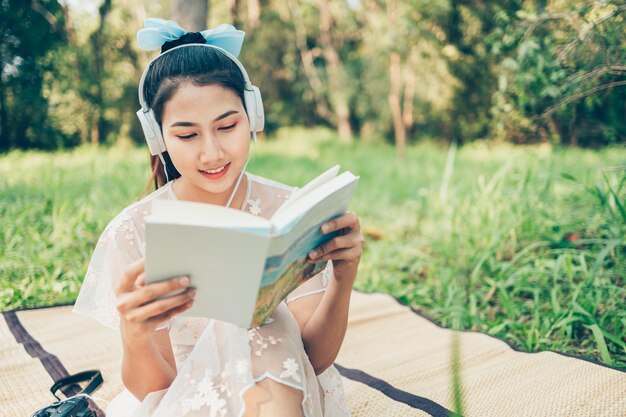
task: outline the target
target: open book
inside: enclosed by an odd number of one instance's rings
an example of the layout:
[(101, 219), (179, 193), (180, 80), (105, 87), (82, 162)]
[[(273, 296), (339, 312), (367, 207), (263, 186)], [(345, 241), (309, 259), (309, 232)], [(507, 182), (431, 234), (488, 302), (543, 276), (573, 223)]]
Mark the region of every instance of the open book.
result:
[(197, 291), (193, 307), (181, 314), (189, 316), (202, 316), (233, 323), (246, 329), (263, 325), (276, 307), (290, 292), (323, 269), (327, 262), (312, 263), (307, 260), (308, 252), (336, 236), (338, 232), (322, 234), (320, 228), (322, 224), (346, 212), (359, 178), (348, 171), (338, 175), (339, 166), (335, 166), (317, 177), (291, 195), (269, 220), (238, 210), (215, 205), (193, 202), (161, 200), (154, 200), (151, 214), (145, 217), (145, 269), (146, 283), (156, 282), (180, 275), (190, 275), (191, 284)]

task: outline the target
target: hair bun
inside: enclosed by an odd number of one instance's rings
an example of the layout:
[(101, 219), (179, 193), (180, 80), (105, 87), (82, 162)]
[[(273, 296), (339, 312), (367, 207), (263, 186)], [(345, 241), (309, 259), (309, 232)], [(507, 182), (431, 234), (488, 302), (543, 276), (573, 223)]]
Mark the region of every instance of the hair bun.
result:
[(170, 49), (180, 45), (197, 43), (198, 44), (205, 44), (206, 40), (200, 32), (188, 32), (177, 39), (170, 41), (164, 43), (161, 48), (161, 53), (165, 52)]

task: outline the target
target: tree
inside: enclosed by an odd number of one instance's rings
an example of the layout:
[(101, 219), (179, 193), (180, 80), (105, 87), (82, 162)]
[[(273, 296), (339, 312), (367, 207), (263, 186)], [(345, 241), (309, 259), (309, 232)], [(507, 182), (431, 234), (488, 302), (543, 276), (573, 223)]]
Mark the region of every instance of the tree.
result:
[(171, 19), (175, 21), (185, 29), (191, 32), (198, 32), (206, 29), (208, 18), (208, 0), (173, 0), (171, 4)]
[[(315, 96), (316, 107), (320, 115), (337, 128), (340, 138), (346, 142), (352, 141), (351, 113), (350, 103), (353, 93), (338, 45), (342, 43), (342, 37), (338, 35), (339, 31), (333, 15), (333, 6), (341, 7), (337, 4), (332, 4), (331, 0), (316, 0), (315, 17), (318, 23), (317, 31), (318, 35), (313, 39), (309, 36), (309, 32), (302, 8), (298, 1), (290, 0), (288, 3), (295, 27), (295, 35), (305, 73), (308, 79)], [(323, 57), (323, 66), (316, 65), (316, 58)], [(308, 42), (313, 42), (315, 47), (311, 48)], [(345, 4), (341, 8), (345, 8)]]
[(575, 145), (599, 145), (626, 141), (626, 91), (624, 1), (596, 0), (477, 0), (262, 0), (231, 0), (210, 3), (206, 0), (160, 0), (148, 3), (101, 0), (96, 13), (84, 10), (79, 2), (1, 0), (0, 5), (0, 151), (16, 147), (56, 148), (88, 142), (111, 143), (121, 137), (143, 140), (135, 117), (138, 79), (146, 64), (155, 54), (138, 52), (134, 37), (146, 15), (168, 18), (167, 13), (190, 32), (207, 28), (209, 9), (213, 26), (227, 21), (248, 32), (240, 58), (263, 94), (267, 118), (267, 133), (286, 125), (326, 125), (334, 128), (346, 142), (357, 132), (361, 140), (382, 140), (395, 143), (401, 158), (408, 143), (426, 137), (463, 142), (490, 137), (517, 143), (548, 141)]
[(565, 4), (549, 1), (544, 7), (528, 4), (516, 22), (500, 16), (500, 38), (505, 37), (509, 41), (493, 43), (501, 55), (508, 55), (503, 66), (494, 111), (500, 136), (507, 140), (525, 142), (534, 138), (575, 145), (596, 145), (626, 141), (626, 115), (623, 108), (626, 98), (626, 67), (623, 62), (626, 55), (626, 26), (624, 22), (626, 3), (595, 1), (578, 1)]
[(92, 48), (92, 72), (93, 87), (90, 99), (95, 108), (94, 117), (91, 124), (91, 130), (90, 137), (92, 143), (99, 143), (100, 138), (104, 136), (105, 128), (104, 124), (105, 122), (104, 116), (105, 108), (103, 85), (102, 81), (105, 74), (105, 63), (104, 48), (106, 48), (105, 27), (107, 19), (112, 7), (112, 0), (104, 0), (99, 9), (99, 24), (97, 28), (90, 37), (90, 41)]
[(497, 87), (494, 81), (497, 77), (498, 63), (496, 56), (490, 53), (489, 39), (495, 27), (496, 15), (514, 16), (521, 7), (523, 0), (488, 1), (478, 1), (461, 0), (450, 1), (448, 13), (438, 22), (446, 33), (448, 53), (448, 68), (458, 82), (454, 95), (449, 118), (450, 131), (446, 133), (453, 140), (460, 143), (490, 136), (492, 122), (491, 114), (492, 100)]
[(138, 54), (135, 43), (135, 32), (142, 24), (147, 12), (139, 3), (126, 7), (118, 6), (115, 1), (104, 1), (96, 13), (79, 8), (63, 7), (67, 41), (48, 54), (42, 64), (46, 69), (43, 88), (49, 103), (48, 110), (49, 123), (64, 139), (66, 147), (88, 142), (106, 144), (115, 142), (121, 137), (125, 139), (143, 140), (134, 112), (138, 109), (137, 86), (140, 75), (151, 54)]
[(46, 70), (46, 56), (60, 46), (65, 39), (63, 13), (58, 3), (53, 0), (43, 0), (28, 2), (12, 0), (0, 2), (0, 136), (0, 151), (15, 147), (26, 148), (30, 147), (55, 148), (63, 144), (63, 137), (49, 124), (48, 109), (48, 99), (44, 96), (43, 87)]

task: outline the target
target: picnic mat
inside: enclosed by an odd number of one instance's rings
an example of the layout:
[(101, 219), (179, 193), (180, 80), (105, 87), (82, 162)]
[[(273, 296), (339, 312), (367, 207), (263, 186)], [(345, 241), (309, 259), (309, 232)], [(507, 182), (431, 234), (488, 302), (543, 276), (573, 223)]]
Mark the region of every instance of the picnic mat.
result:
[[(348, 404), (354, 417), (375, 416), (448, 416), (454, 407), (451, 371), (450, 349), (453, 332), (437, 326), (387, 295), (353, 292), (348, 330), (336, 364), (343, 378)], [(464, 416), (573, 416), (580, 417), (611, 416), (626, 416), (626, 372), (554, 352), (528, 353), (516, 352), (504, 341), (479, 333), (457, 332), (460, 349), (461, 390)], [(4, 320), (0, 320), (0, 417), (29, 416), (34, 411), (54, 400), (49, 391), (53, 382), (66, 375), (92, 369), (101, 369), (105, 382), (93, 395), (110, 401), (122, 388), (120, 369), (122, 351), (117, 332), (71, 312), (71, 305), (3, 313)], [(103, 416), (107, 404), (98, 400), (99, 416)]]

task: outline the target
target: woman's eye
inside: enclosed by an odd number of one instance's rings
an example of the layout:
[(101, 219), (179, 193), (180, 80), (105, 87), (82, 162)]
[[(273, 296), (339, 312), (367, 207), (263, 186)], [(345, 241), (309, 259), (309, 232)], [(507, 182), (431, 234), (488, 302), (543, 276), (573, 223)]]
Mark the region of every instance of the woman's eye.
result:
[(190, 139), (195, 136), (195, 133), (191, 133), (193, 134), (185, 135), (177, 135), (178, 138), (183, 139)]
[(217, 129), (220, 131), (228, 131), (232, 129), (236, 126), (237, 123), (233, 123), (233, 124), (219, 128)]

